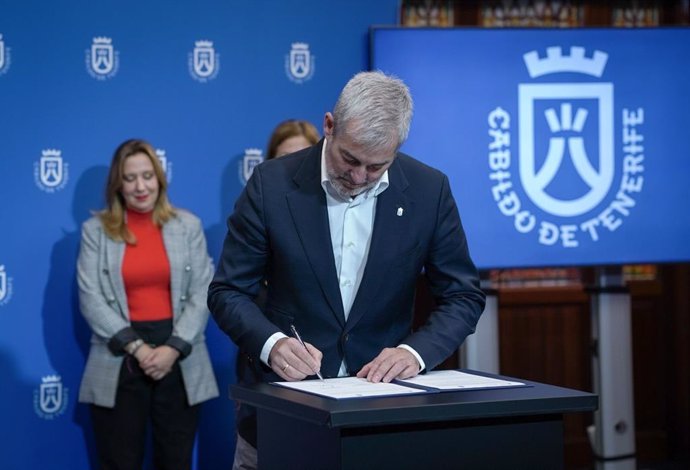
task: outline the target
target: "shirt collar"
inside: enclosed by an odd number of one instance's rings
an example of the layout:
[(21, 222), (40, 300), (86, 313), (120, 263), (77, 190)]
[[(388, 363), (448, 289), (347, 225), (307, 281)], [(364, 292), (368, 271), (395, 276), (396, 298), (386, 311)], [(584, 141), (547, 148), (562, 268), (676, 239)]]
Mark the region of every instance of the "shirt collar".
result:
[(326, 153), (327, 139), (324, 137), (321, 156), (321, 185), (325, 192), (338, 200), (345, 202), (350, 202), (359, 198), (367, 199), (370, 197), (376, 197), (388, 188), (389, 184), (389, 179), (388, 168), (382, 175), (376, 185), (365, 192), (353, 198), (345, 199), (336, 191), (328, 177), (326, 166)]

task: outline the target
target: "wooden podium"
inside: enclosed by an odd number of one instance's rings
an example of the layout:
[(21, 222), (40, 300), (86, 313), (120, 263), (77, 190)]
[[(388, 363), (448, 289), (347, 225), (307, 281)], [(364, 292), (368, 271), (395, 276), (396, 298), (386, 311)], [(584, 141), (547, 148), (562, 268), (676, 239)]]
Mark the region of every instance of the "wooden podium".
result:
[(564, 413), (594, 411), (598, 405), (598, 395), (544, 384), (472, 371), (467, 372), (526, 383), (531, 387), (454, 392), (445, 392), (377, 398), (334, 400), (269, 384), (257, 384), (250, 386), (232, 386), (231, 397), (257, 408), (259, 469), (437, 469), (563, 469), (563, 439), (562, 418)]

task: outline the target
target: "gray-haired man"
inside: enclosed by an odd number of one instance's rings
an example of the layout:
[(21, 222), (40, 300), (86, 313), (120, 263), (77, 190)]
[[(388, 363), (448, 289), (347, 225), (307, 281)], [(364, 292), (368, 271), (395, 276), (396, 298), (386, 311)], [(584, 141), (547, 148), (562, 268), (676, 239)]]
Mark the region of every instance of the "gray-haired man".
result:
[[(353, 374), (375, 382), (410, 377), (436, 366), (456, 350), (475, 327), (485, 302), (446, 175), (397, 151), (406, 139), (412, 114), (412, 99), (404, 82), (379, 72), (363, 72), (353, 77), (343, 89), (333, 112), (324, 116), (324, 139), (314, 146), (291, 155), (257, 166), (228, 221), (228, 233), (216, 275), (209, 289), (209, 307), (217, 323), (239, 347), (239, 382), (302, 380), (320, 371), (326, 378)], [(425, 325), (412, 332), (413, 306), (416, 279), (422, 271), (428, 280), (437, 305)], [(255, 417), (244, 405), (238, 418), (240, 446), (256, 445)], [(263, 311), (253, 302), (263, 278), (268, 281), (267, 302)], [(308, 348), (288, 336), (292, 324), (298, 329)]]

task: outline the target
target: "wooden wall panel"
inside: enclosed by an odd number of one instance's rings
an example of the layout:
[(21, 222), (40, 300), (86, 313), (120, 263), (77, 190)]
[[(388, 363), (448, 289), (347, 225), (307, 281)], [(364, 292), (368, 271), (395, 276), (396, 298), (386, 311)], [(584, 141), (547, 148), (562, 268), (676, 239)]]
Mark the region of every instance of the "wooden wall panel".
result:
[[(639, 463), (647, 465), (670, 461), (690, 466), (690, 264), (660, 266), (658, 280), (630, 282), (632, 317), (634, 394), (635, 401), (636, 441)], [(591, 340), (591, 315), (590, 298), (583, 288), (576, 287), (516, 288), (498, 290), (501, 374), (592, 392)], [(594, 460), (586, 435), (586, 429), (593, 421), (592, 412), (566, 416), (564, 424), (566, 468), (574, 469), (593, 468)], [(435, 305), (425, 282), (420, 276), (417, 292), (415, 325), (421, 325)], [(454, 354), (439, 368), (455, 368), (459, 366), (457, 358)]]
[(664, 342), (669, 350), (666, 363), (658, 365), (665, 368), (667, 372), (666, 393), (668, 403), (666, 421), (669, 432), (669, 456), (675, 460), (684, 463), (686, 468), (690, 468), (690, 264), (662, 266), (661, 272), (663, 311), (662, 318), (666, 319)]
[[(659, 268), (659, 280), (630, 282), (632, 316), (634, 395), (635, 400), (636, 442), (639, 462), (648, 463), (670, 461), (685, 464), (689, 463), (690, 416), (690, 264), (663, 266)], [(591, 310), (589, 295), (582, 288), (499, 289), (500, 358), (502, 374), (588, 391), (592, 391), (591, 340)], [(567, 468), (587, 468), (594, 464), (586, 437), (586, 427), (594, 421), (591, 414), (566, 416), (565, 429)]]
[[(579, 288), (549, 288), (545, 289), (505, 289), (500, 291), (499, 298), (500, 359), (502, 374), (592, 392), (590, 346), (590, 316), (589, 297)], [(564, 453), (568, 469), (586, 467), (594, 460), (585, 430), (593, 421), (592, 413), (567, 414), (564, 419)]]

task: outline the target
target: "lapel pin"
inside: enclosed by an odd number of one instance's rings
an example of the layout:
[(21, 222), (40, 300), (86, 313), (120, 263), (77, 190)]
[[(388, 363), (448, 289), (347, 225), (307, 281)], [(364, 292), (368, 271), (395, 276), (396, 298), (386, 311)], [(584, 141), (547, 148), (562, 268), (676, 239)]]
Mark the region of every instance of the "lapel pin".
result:
[(398, 207), (397, 212), (397, 216), (402, 216), (404, 211), (402, 207)]

